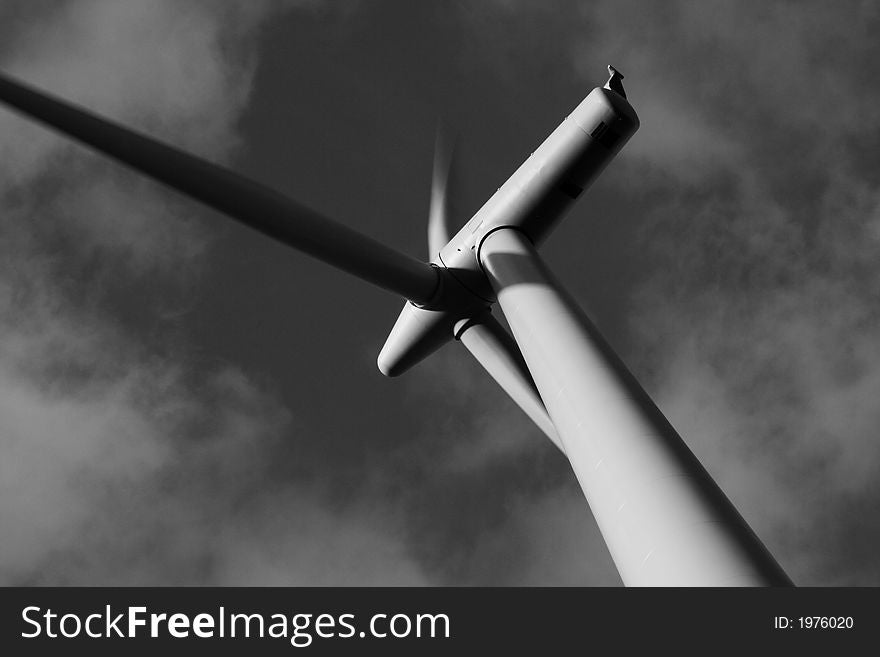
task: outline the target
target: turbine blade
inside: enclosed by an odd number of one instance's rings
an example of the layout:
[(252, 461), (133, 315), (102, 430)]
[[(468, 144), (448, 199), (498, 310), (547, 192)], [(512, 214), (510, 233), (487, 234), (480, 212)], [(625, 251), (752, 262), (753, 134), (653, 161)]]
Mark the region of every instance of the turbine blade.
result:
[(564, 449), (517, 345), (511, 336), (488, 311), (475, 318), (460, 321), (455, 328), (456, 337), (515, 402), (564, 454)]
[(435, 144), (430, 205), (428, 220), (428, 236), (429, 258), (437, 257), (440, 250), (451, 238), (455, 231), (451, 221), (449, 202), (449, 195), (450, 179), (454, 162), (454, 145), (450, 143), (445, 129), (442, 125), (438, 127)]
[(300, 251), (417, 303), (425, 304), (430, 300), (438, 286), (438, 275), (432, 266), (405, 255), (326, 217), (267, 187), (222, 167), (165, 144), (0, 74), (0, 100), (17, 110), (109, 156), (158, 181)]

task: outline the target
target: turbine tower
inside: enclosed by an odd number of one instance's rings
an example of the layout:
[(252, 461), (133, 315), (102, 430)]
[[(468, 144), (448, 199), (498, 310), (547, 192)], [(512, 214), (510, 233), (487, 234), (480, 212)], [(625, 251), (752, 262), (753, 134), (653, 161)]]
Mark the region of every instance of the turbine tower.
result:
[[(458, 340), (569, 459), (625, 586), (791, 586), (791, 581), (576, 302), (561, 288), (536, 248), (639, 128), (639, 118), (626, 98), (621, 74), (610, 66), (606, 85), (594, 88), (465, 225), (454, 234), (449, 223), (448, 190), (451, 156), (441, 138), (436, 146), (428, 231), (429, 262), (416, 260), (317, 213), (267, 187), (0, 74), (0, 99), (11, 107), (279, 241), (405, 298), (404, 306), (377, 360), (384, 375), (398, 376), (448, 341)], [(496, 302), (508, 321), (512, 337), (490, 313)]]

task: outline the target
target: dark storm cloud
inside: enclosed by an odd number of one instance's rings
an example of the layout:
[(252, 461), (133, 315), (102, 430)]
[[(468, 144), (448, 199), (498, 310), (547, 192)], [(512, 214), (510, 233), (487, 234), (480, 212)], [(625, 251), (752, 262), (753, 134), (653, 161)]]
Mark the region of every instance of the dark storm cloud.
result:
[[(203, 275), (207, 239), (198, 219), (187, 218), (193, 207), (4, 110), (0, 119), (2, 238), (0, 280), (0, 522), (5, 534), (0, 555), (0, 580), (7, 584), (220, 584), (422, 583), (422, 579), (381, 512), (354, 504), (333, 509), (322, 486), (275, 476), (275, 458), (302, 428), (271, 392), (253, 382), (234, 365), (199, 361), (173, 326), (157, 321), (186, 279)], [(5, 3), (2, 10), (15, 20), (15, 32), (6, 43), (2, 68), (108, 114), (214, 158), (228, 158), (238, 140), (235, 126), (247, 102), (254, 73), (258, 27), (278, 11), (278, 3), (132, 2), (85, 0), (60, 4)], [(134, 312), (141, 325), (129, 323)]]
[[(421, 255), (432, 134), (438, 113), (463, 124), (467, 210), (479, 204), (614, 62), (626, 75), (627, 90), (642, 119), (642, 129), (545, 252), (689, 442), (799, 584), (876, 583), (877, 492), (876, 398), (880, 381), (878, 326), (880, 199), (877, 188), (877, 13), (870, 2), (836, 9), (823, 3), (628, 2), (307, 3), (320, 10), (282, 21), (298, 3), (81, 2), (2, 4), (2, 68), (210, 157), (269, 171), (264, 179), (382, 239)], [(0, 113), (0, 208), (3, 214), (0, 289), (0, 520), (0, 577), (6, 583), (331, 584), (614, 584), (620, 582), (566, 462), (454, 344), (397, 381), (375, 375), (375, 352), (397, 309), (352, 283), (262, 241), (249, 251), (188, 204), (4, 111)], [(255, 161), (250, 154), (269, 142), (294, 159)], [(251, 94), (260, 79), (271, 94), (260, 102)]]
[[(880, 212), (877, 105), (880, 100), (880, 48), (875, 37), (880, 17), (875, 4), (692, 2), (654, 3), (629, 2), (543, 3), (500, 1), (478, 8), (462, 4), (462, 13), (497, 50), (514, 52), (531, 38), (518, 28), (528, 23), (531, 34), (551, 34), (569, 50), (568, 64), (585, 80), (594, 80), (596, 63), (612, 62), (627, 74), (628, 95), (641, 116), (642, 128), (601, 183), (625, 191), (628, 198), (617, 211), (625, 221), (595, 239), (629, 236), (614, 243), (638, 253), (638, 275), (616, 281), (616, 294), (629, 297), (626, 327), (617, 325), (613, 316), (598, 317), (666, 413), (799, 584), (876, 584), (879, 453), (876, 440), (880, 419), (873, 400), (880, 391), (880, 341), (877, 336), (880, 269), (877, 265)], [(510, 75), (523, 65), (513, 55), (508, 58)]]
[(873, 401), (880, 390), (880, 345), (878, 326), (880, 193), (876, 154), (880, 139), (875, 109), (880, 99), (880, 47), (874, 37), (879, 16), (872, 2), (833, 6), (822, 3), (683, 2), (649, 6), (610, 2), (585, 12), (601, 25), (599, 41), (584, 42), (582, 52), (595, 56), (603, 50), (635, 72), (631, 96), (642, 117), (642, 130), (633, 141), (624, 178), (645, 195), (645, 225), (639, 245), (647, 257), (643, 280), (633, 299), (632, 325), (643, 353), (641, 365), (662, 407), (797, 581), (804, 584), (877, 584), (879, 571), (876, 557), (879, 457), (876, 441), (880, 418)]
[[(572, 509), (576, 489), (556, 487), (561, 459), (556, 455), (552, 498), (510, 494), (509, 473), (531, 472), (532, 488), (548, 453), (529, 426), (478, 371), (446, 353), (436, 359), (437, 385), (412, 387), (409, 400), (420, 422), (397, 433), (387, 432), (383, 416), (371, 417), (377, 429), (337, 436), (332, 425), (296, 400), (289, 405), (242, 373), (237, 361), (223, 362), (205, 346), (192, 344), (181, 325), (156, 319), (190, 314), (193, 290), (223, 286), (209, 267), (213, 234), (193, 206), (14, 115), (2, 113), (4, 240), (2, 386), (3, 487), (0, 521), (12, 536), (0, 553), (3, 581), (11, 583), (354, 584), (484, 583), (566, 581), (570, 566), (556, 558), (533, 560), (533, 554), (573, 553), (560, 546), (560, 536), (598, 541), (588, 523), (569, 526), (570, 516), (548, 508)], [(263, 3), (128, 3), (83, 1), (17, 13), (17, 36), (2, 66), (34, 83), (212, 158), (229, 159), (239, 141), (236, 125), (249, 98), (256, 61), (256, 29), (274, 14)], [(260, 351), (292, 354), (283, 364), (299, 385), (320, 390), (320, 404), (332, 403), (339, 380), (319, 378), (334, 367), (359, 367), (369, 372), (368, 388), (345, 400), (355, 410), (370, 403), (368, 393), (377, 388), (374, 343), (362, 363), (339, 362), (338, 343), (352, 340), (348, 323), (334, 335), (308, 334), (318, 346), (257, 344)], [(232, 321), (248, 313), (225, 310), (209, 333), (235, 337)], [(358, 9), (349, 5), (332, 20), (346, 20)], [(261, 282), (252, 266), (244, 277)], [(395, 389), (405, 395), (411, 386), (400, 382)], [(338, 162), (351, 158), (347, 144)]]

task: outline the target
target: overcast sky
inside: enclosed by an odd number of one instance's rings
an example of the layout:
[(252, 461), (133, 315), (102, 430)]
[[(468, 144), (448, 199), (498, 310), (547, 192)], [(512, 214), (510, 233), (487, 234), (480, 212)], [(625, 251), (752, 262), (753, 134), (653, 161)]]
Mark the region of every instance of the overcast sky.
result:
[[(454, 207), (462, 224), (593, 86), (604, 84), (608, 63), (620, 69), (643, 127), (542, 249), (546, 258), (798, 585), (879, 585), (880, 528), (880, 128), (880, 13), (873, 2), (666, 2), (412, 1), (0, 0), (0, 69), (250, 175), (402, 251), (426, 257), (426, 220), (435, 127), (443, 119), (459, 133), (461, 174)], [(621, 584), (568, 463), (455, 343), (397, 380), (381, 376), (374, 361), (402, 301), (277, 244), (0, 109), (0, 580), (4, 584), (158, 584), (617, 585)]]

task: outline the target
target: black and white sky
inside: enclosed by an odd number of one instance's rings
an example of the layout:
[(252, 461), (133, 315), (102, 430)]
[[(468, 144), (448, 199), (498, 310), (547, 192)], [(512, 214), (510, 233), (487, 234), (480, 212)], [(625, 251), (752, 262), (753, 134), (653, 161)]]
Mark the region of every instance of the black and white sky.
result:
[[(462, 224), (614, 64), (643, 123), (640, 131), (542, 249), (549, 264), (578, 299), (796, 583), (804, 585), (880, 585), (880, 98), (880, 7), (872, 2), (595, 1), (225, 0), (0, 0), (0, 69), (248, 175), (401, 250), (426, 257), (425, 228), (435, 127), (441, 118), (458, 133), (460, 173), (455, 209)], [(455, 343), (397, 380), (380, 375), (374, 361), (402, 301), (280, 246), (0, 108), (0, 584), (620, 585), (620, 581), (568, 464)]]

